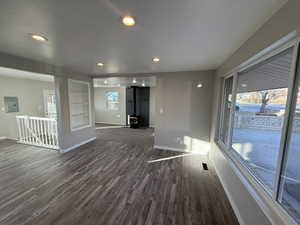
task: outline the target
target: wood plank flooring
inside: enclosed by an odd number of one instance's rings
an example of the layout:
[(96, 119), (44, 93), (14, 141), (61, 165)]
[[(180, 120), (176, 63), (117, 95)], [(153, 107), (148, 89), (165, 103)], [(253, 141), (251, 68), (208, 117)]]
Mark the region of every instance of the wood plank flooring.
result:
[[(184, 154), (152, 149), (153, 137), (151, 129), (139, 130), (121, 128), (113, 129), (97, 130), (98, 139), (78, 149), (65, 154), (60, 154), (54, 151), (14, 143), (13, 141), (0, 141), (0, 225), (170, 225), (238, 225), (237, 220), (222, 187), (210, 162), (198, 155)], [(207, 162), (210, 170), (202, 170), (201, 162)]]

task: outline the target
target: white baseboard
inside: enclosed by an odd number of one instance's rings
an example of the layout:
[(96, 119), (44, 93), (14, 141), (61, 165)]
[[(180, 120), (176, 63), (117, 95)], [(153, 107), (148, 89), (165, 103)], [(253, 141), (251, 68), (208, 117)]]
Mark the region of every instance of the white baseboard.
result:
[(125, 126), (126, 124), (115, 123), (107, 122), (95, 122), (97, 125), (97, 123), (108, 124), (116, 125)]
[(154, 149), (159, 149), (172, 151), (181, 152), (188, 152), (184, 149), (176, 148), (164, 146), (154, 145)]
[(0, 136), (0, 140), (7, 140), (5, 139), (17, 141), (20, 139), (12, 137), (2, 136), (1, 138)]
[(75, 149), (94, 140), (96, 139), (96, 137), (92, 137), (94, 138), (91, 138), (80, 143), (66, 149), (61, 149), (60, 151), (61, 153), (65, 153)]
[(204, 155), (208, 155), (207, 151), (206, 153), (205, 153), (198, 151), (191, 151), (184, 149), (170, 147), (164, 146), (154, 145), (154, 149), (158, 149), (172, 151), (178, 152), (191, 153), (199, 154)]
[(109, 126), (105, 127), (95, 127), (96, 130), (102, 129), (106, 129), (117, 128), (123, 128), (126, 126)]

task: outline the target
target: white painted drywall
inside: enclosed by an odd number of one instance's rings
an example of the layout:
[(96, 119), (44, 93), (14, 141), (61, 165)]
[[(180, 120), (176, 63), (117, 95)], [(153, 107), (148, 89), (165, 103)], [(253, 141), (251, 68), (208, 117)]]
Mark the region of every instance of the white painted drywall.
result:
[[(240, 179), (234, 171), (227, 159), (223, 156), (219, 147), (215, 143), (215, 136), (217, 125), (217, 114), (220, 104), (220, 86), (221, 76), (223, 76), (229, 71), (240, 64), (258, 53), (286, 35), (300, 28), (300, 15), (299, 11), (300, 7), (300, 0), (289, 0), (287, 4), (285, 5), (247, 41), (230, 57), (226, 61), (217, 71), (218, 76), (217, 76), (215, 81), (213, 111), (211, 136), (212, 144), (212, 152), (211, 157), (227, 192), (242, 225), (252, 225), (256, 224), (263, 225), (270, 225), (271, 223), (262, 212), (261, 204), (257, 203), (249, 192), (245, 185), (242, 184)], [(281, 225), (286, 223), (276, 213), (273, 208), (265, 208), (265, 212), (268, 212), (269, 217), (272, 218), (272, 224)]]
[[(156, 96), (155, 138), (155, 145), (171, 149), (176, 149), (182, 151), (189, 151), (207, 153), (210, 148), (210, 128), (212, 93), (213, 89), (214, 73), (213, 71), (204, 71), (200, 72), (181, 72), (156, 74), (157, 78), (157, 85), (155, 90)], [(196, 88), (199, 83), (203, 84), (202, 88)]]
[[(95, 115), (95, 119), (96, 123), (104, 123), (113, 124), (126, 125), (126, 87), (94, 87)], [(115, 91), (119, 93), (119, 110), (107, 110), (106, 99), (106, 93), (111, 91)]]
[[(17, 125), (16, 118), (17, 115), (25, 115), (41, 117), (45, 117), (44, 101), (44, 97), (43, 90), (54, 90), (54, 82), (49, 82), (29, 79), (25, 79), (11, 78), (7, 76), (0, 76), (0, 137), (6, 137), (12, 139), (17, 139), (18, 135)], [(18, 97), (19, 107), (19, 112), (15, 113), (6, 113), (5, 110), (4, 100), (4, 96), (14, 96)]]

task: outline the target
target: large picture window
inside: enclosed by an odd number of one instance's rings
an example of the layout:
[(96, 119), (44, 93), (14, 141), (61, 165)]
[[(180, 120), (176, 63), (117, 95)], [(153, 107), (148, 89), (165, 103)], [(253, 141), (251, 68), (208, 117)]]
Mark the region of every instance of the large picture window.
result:
[[(281, 176), (281, 182), (279, 194), (279, 200), (282, 204), (293, 216), (297, 221), (300, 225), (300, 162), (300, 101), (300, 87), (297, 83), (295, 91), (295, 103), (293, 107), (289, 129), (288, 139), (287, 141), (285, 159), (283, 164), (283, 168)], [(297, 74), (299, 75), (300, 70)]]
[(274, 185), (277, 162), (277, 157), (280, 149), (281, 137), (288, 92), (288, 84), (292, 58), (292, 48), (238, 75), (234, 121), (233, 126), (232, 147), (236, 152), (252, 171), (259, 180), (264, 184), (268, 191), (272, 191)]
[(230, 157), (231, 159), (240, 164), (240, 168), (244, 168), (243, 174), (254, 177), (257, 185), (262, 187), (272, 198), (274, 202), (279, 202), (284, 210), (294, 218), (294, 220), (300, 224), (300, 166), (299, 162), (300, 158), (300, 87), (299, 82), (300, 78), (299, 47), (299, 43), (291, 44), (280, 52), (277, 48), (276, 54), (268, 53), (271, 55), (245, 68), (241, 69), (237, 69), (233, 76), (224, 80), (222, 102), (218, 137), (220, 145)]
[(70, 123), (71, 131), (74, 131), (89, 127), (91, 126), (91, 117), (90, 90), (90, 83), (76, 80), (72, 80), (70, 78), (68, 84), (69, 89), (69, 93), (70, 115)]

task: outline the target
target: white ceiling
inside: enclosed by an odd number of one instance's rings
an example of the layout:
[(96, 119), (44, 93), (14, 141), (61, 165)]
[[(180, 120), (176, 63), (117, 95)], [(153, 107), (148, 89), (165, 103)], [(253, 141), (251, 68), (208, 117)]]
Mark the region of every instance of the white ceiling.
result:
[[(78, 72), (93, 75), (116, 73), (145, 73), (215, 69), (245, 41), (276, 11), (288, 0), (87, 0), (49, 0), (2, 0), (0, 11), (0, 51), (11, 54), (66, 67)], [(131, 28), (125, 27), (120, 23), (120, 16), (130, 14), (136, 17), (137, 25)], [(38, 43), (30, 39), (28, 33), (36, 33), (43, 33), (50, 41), (46, 43)], [(150, 60), (155, 56), (161, 57), (161, 63), (155, 64)], [(106, 65), (102, 68), (95, 66), (99, 60)]]
[(7, 77), (21, 79), (29, 79), (43, 81), (50, 82), (54, 82), (54, 77), (50, 75), (34, 73), (32, 72), (23, 71), (9, 68), (1, 67), (0, 68), (0, 78), (3, 77)]

